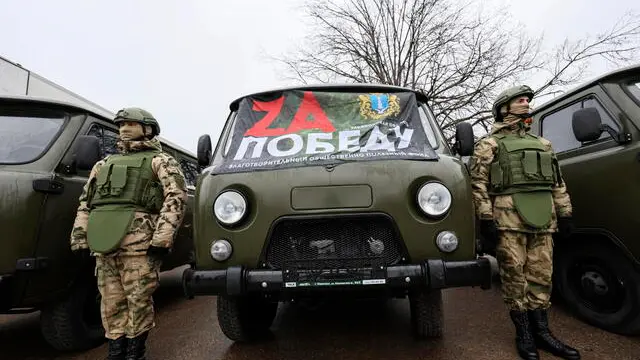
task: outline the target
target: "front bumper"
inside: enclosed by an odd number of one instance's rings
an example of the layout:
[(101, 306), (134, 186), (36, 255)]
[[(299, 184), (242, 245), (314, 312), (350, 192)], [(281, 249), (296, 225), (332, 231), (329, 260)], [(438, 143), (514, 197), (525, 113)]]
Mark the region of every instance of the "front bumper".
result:
[(457, 287), (478, 286), (485, 290), (491, 288), (492, 276), (492, 271), (489, 259), (481, 257), (475, 260), (467, 261), (456, 261), (428, 260), (420, 264), (396, 265), (386, 267), (382, 266), (370, 272), (369, 276), (326, 280), (318, 281), (300, 280), (295, 271), (255, 269), (246, 269), (241, 266), (233, 266), (223, 270), (202, 270), (186, 269), (183, 274), (182, 282), (185, 295), (189, 298), (202, 295), (226, 295), (235, 296), (253, 293), (268, 294), (290, 293), (298, 291), (323, 291), (331, 289), (413, 289), (418, 288), (437, 289)]

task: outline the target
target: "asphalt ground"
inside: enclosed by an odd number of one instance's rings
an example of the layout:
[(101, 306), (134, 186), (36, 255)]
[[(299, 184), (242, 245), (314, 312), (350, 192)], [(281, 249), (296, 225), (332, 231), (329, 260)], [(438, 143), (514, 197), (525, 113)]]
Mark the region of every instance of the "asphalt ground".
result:
[[(281, 304), (272, 328), (272, 337), (260, 343), (248, 345), (235, 344), (224, 336), (217, 324), (215, 297), (200, 297), (190, 300), (183, 298), (179, 284), (179, 271), (163, 274), (161, 287), (155, 297), (158, 312), (156, 325), (147, 342), (148, 360), (248, 359), (253, 360), (288, 359), (433, 359), (464, 359), (487, 360), (518, 359), (514, 344), (514, 329), (500, 296), (499, 284), (495, 284), (493, 289), (484, 291), (478, 288), (458, 288), (444, 290), (445, 331), (442, 339), (418, 341), (411, 336), (408, 300), (372, 301), (325, 303), (313, 308), (299, 304)], [(584, 323), (568, 315), (561, 304), (554, 304), (550, 312), (550, 324), (554, 334), (581, 351), (582, 359), (615, 360), (640, 360), (640, 337), (626, 337), (606, 332)], [(0, 315), (0, 360), (39, 359), (55, 360), (106, 359), (107, 344), (81, 353), (61, 353), (51, 349), (40, 336), (38, 313), (18, 315)], [(555, 359), (552, 355), (541, 352), (541, 359)]]

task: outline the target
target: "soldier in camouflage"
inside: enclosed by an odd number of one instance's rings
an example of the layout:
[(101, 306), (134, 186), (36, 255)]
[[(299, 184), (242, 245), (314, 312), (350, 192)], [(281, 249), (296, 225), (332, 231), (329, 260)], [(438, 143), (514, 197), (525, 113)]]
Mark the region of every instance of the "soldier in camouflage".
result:
[(537, 347), (566, 359), (580, 359), (579, 352), (563, 343), (553, 336), (548, 327), (548, 311), (552, 286), (553, 233), (559, 231), (559, 235), (566, 236), (571, 233), (572, 205), (552, 145), (548, 140), (529, 133), (532, 120), (529, 104), (535, 93), (527, 86), (518, 86), (503, 91), (497, 98), (493, 105), (494, 126), (490, 134), (477, 142), (470, 164), (474, 201), (477, 214), (480, 221), (483, 252), (496, 254), (499, 265), (503, 296), (516, 330), (516, 346), (522, 359), (539, 359)]
[(109, 360), (145, 360), (145, 344), (149, 330), (155, 326), (152, 294), (159, 285), (159, 272), (163, 257), (169, 253), (177, 231), (184, 217), (187, 196), (184, 176), (177, 161), (171, 156), (163, 152), (157, 136), (160, 132), (159, 124), (149, 112), (139, 108), (127, 108), (119, 111), (114, 120), (119, 127), (118, 154), (110, 155), (95, 164), (84, 187), (71, 236), (71, 250), (80, 256), (94, 255), (96, 259), (96, 276), (101, 297), (101, 312), (102, 322), (109, 345)]

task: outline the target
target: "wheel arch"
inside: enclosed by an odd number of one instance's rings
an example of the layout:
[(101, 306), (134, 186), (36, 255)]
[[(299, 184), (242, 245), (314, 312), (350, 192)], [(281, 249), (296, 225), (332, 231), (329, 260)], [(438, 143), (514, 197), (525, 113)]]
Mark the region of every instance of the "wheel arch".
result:
[(583, 228), (579, 229), (576, 229), (569, 239), (564, 240), (554, 239), (555, 246), (559, 251), (557, 252), (566, 251), (574, 245), (578, 245), (586, 243), (596, 243), (601, 245), (603, 244), (613, 250), (617, 250), (631, 262), (637, 271), (640, 271), (640, 259), (636, 258), (626, 245), (613, 233), (606, 229), (600, 228)]
[[(586, 231), (576, 231), (568, 240), (555, 241), (559, 251), (554, 251), (553, 292), (552, 297), (559, 296), (575, 316), (585, 322), (609, 332), (625, 335), (640, 335), (640, 309), (637, 301), (640, 297), (640, 268), (635, 258), (619, 239), (609, 232), (601, 230)], [(623, 276), (627, 281), (628, 287), (625, 291), (630, 297), (620, 304), (620, 308), (613, 312), (606, 311), (602, 312), (582, 302), (583, 297), (569, 285), (577, 283), (570, 281), (567, 270), (574, 265), (573, 261), (576, 252), (602, 258), (618, 276)]]

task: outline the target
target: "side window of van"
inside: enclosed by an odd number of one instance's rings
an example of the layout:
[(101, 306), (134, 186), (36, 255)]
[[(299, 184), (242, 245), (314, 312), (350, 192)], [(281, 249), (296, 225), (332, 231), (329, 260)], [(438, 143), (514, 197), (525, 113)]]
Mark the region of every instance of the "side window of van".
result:
[[(546, 115), (541, 119), (542, 129), (542, 136), (552, 142), (554, 150), (558, 153), (582, 147), (582, 143), (575, 139), (572, 127), (572, 116), (575, 110), (588, 107), (593, 107), (597, 109), (600, 115), (603, 124), (607, 124), (617, 131), (620, 127), (610, 114), (604, 108), (597, 98), (591, 96), (582, 99), (567, 106)], [(603, 132), (600, 139), (610, 138), (606, 132)]]
[(197, 177), (199, 173), (199, 171), (197, 163), (186, 157), (181, 157), (179, 161), (187, 183), (187, 185), (196, 186)]
[(88, 135), (96, 136), (99, 140), (100, 145), (101, 149), (101, 154), (103, 158), (108, 155), (117, 153), (118, 152), (116, 144), (117, 143), (119, 134), (115, 130), (101, 125), (97, 123), (91, 124), (91, 126), (87, 134)]

